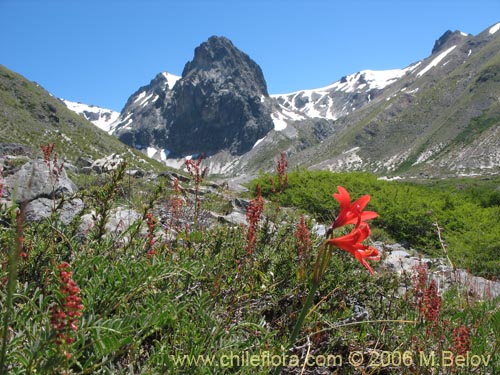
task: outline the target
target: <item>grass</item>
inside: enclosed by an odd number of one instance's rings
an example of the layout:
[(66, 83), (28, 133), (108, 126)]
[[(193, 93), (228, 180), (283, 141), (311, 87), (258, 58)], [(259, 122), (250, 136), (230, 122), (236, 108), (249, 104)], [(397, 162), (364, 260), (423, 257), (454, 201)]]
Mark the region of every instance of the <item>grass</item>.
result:
[(120, 155), (136, 168), (154, 171), (160, 171), (165, 169), (159, 162), (145, 157), (141, 152), (128, 148), (114, 137), (101, 130), (77, 114), (71, 111), (59, 100), (51, 95), (38, 85), (0, 65), (0, 125), (0, 143), (19, 143), (19, 139), (26, 145), (54, 143), (58, 152), (74, 163), (82, 155), (96, 159), (115, 153)]
[[(29, 224), (15, 218), (20, 207), (1, 207), (0, 248), (1, 263), (0, 312), (4, 325), (2, 333), (5, 350), (0, 374), (268, 374), (284, 362), (283, 373), (319, 373), (316, 364), (332, 374), (433, 374), (448, 350), (456, 352), (460, 338), (468, 346), (471, 353), (485, 360), (473, 367), (448, 366), (438, 368), (441, 374), (493, 373), (500, 368), (498, 352), (500, 319), (498, 300), (478, 300), (458, 288), (439, 295), (431, 295), (432, 289), (426, 277), (419, 285), (411, 275), (401, 279), (373, 264), (376, 273), (373, 277), (347, 253), (335, 249), (316, 293), (312, 296), (310, 309), (293, 343), (287, 341), (311, 287), (309, 278), (301, 279), (295, 235), (301, 212), (309, 207), (323, 207), (320, 215), (326, 223), (334, 216), (335, 202), (331, 197), (340, 178), (321, 174), (309, 176), (309, 194), (298, 201), (297, 176), (291, 172), (285, 192), (265, 202), (264, 217), (258, 222), (255, 246), (251, 261), (247, 260), (247, 228), (203, 220), (192, 195), (178, 195), (168, 183), (157, 186), (141, 186), (141, 199), (126, 199), (127, 180), (119, 170), (88, 192), (83, 188), (79, 193), (87, 203), (87, 211), (94, 210), (104, 217), (114, 206), (126, 204), (142, 213), (151, 212), (157, 221), (146, 229), (145, 216), (116, 238), (101, 232), (98, 224), (86, 234), (79, 230), (80, 215), (66, 227), (54, 216), (42, 223)], [(67, 304), (67, 297), (61, 290), (59, 265), (67, 261), (83, 308), (75, 328), (63, 331), (73, 341), (61, 345), (56, 342), (58, 332), (54, 327), (54, 308)], [(354, 198), (367, 193), (373, 196), (368, 209), (377, 209), (382, 221), (398, 210), (383, 205), (384, 199), (425, 188), (394, 184), (391, 195), (372, 176), (356, 175), (341, 177)], [(304, 258), (306, 276), (312, 273), (317, 250), (324, 239), (310, 232), (312, 246)], [(423, 313), (429, 305), (426, 295), (439, 300), (439, 309), (432, 319)], [(281, 202), (290, 198), (295, 209), (284, 209)], [(217, 200), (210, 200), (210, 210), (217, 210)], [(397, 292), (402, 283), (408, 288), (406, 294)], [(312, 218), (305, 220), (307, 228), (312, 228)], [(172, 210), (180, 201), (184, 210)], [(219, 197), (222, 212), (227, 203)], [(161, 217), (160, 209), (173, 214)], [(412, 205), (403, 215), (411, 216)], [(193, 225), (193, 217), (198, 217), (198, 225)], [(200, 210), (207, 210), (202, 199)], [(326, 188), (323, 195), (316, 187)], [(410, 229), (414, 219), (406, 221)]]

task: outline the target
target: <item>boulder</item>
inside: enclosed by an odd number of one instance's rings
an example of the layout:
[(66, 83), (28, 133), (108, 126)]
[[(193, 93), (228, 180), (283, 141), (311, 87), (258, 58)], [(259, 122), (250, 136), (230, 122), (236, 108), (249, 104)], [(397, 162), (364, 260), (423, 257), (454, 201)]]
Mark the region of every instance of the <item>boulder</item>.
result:
[[(54, 204), (58, 204), (53, 200), (45, 198), (37, 198), (26, 205), (26, 222), (33, 222), (40, 221), (50, 217), (54, 208)], [(58, 215), (61, 222), (67, 225), (79, 214), (84, 210), (84, 202), (80, 199), (74, 199), (69, 201), (64, 202), (61, 208), (57, 212)]]
[(25, 164), (15, 173), (5, 178), (4, 183), (4, 194), (8, 199), (13, 200), (19, 203), (24, 202), (30, 202), (39, 198), (45, 198), (52, 199), (72, 195), (77, 189), (76, 185), (69, 179), (64, 169), (59, 172), (54, 170), (52, 162), (49, 166), (42, 159), (36, 159)]

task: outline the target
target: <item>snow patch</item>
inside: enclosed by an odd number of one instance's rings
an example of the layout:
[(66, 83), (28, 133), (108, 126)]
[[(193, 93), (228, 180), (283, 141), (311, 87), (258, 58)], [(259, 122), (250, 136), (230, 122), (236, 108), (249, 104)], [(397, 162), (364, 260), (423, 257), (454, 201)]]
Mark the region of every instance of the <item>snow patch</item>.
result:
[(378, 177), (377, 180), (388, 181), (393, 181), (400, 180), (403, 178), (399, 176), (390, 177), (386, 176), (380, 176), (382, 177)]
[(456, 44), (440, 54), (435, 58), (422, 70), (418, 73), (417, 72), (417, 77), (420, 77), (426, 73), (431, 69), (436, 66), (451, 52), (456, 48)]
[(252, 148), (254, 148), (259, 144), (266, 138), (264, 137), (256, 141)]
[(124, 129), (130, 129), (129, 126), (133, 121), (133, 120), (131, 117), (123, 126)]
[(436, 154), (440, 151), (441, 151), (444, 146), (441, 142), (428, 150), (420, 154), (416, 161), (411, 165), (414, 166), (426, 161)]
[(137, 102), (146, 96), (146, 92), (144, 91), (142, 91), (136, 98), (134, 101), (135, 104)]
[(490, 28), (489, 31), (490, 34), (495, 34), (499, 29), (500, 31), (500, 23), (497, 23), (497, 24)]
[(311, 118), (322, 118), (336, 120), (340, 117), (348, 114), (345, 108), (339, 111), (339, 106), (332, 96), (332, 92), (342, 92), (346, 93), (359, 92), (366, 92), (368, 102), (373, 99), (370, 94), (370, 90), (377, 89), (382, 89), (395, 82), (409, 72), (416, 68), (417, 64), (403, 69), (397, 69), (377, 71), (373, 70), (364, 70), (345, 77), (327, 86), (315, 89), (298, 91), (286, 94), (271, 95), (271, 97), (276, 98), (283, 108), (301, 113)]
[(145, 106), (149, 100), (154, 94), (153, 93), (149, 95), (142, 100), (139, 104), (141, 106)]
[(414, 71), (420, 66), (422, 62), (420, 60), (419, 62), (407, 68), (407, 71), (410, 73)]
[(284, 130), (287, 126), (287, 123), (283, 114), (279, 112), (276, 112), (270, 115), (273, 121), (274, 125), (274, 130), (276, 131), (280, 131)]
[(157, 149), (154, 147), (147, 147), (145, 151), (146, 155), (150, 158), (160, 161), (164, 162), (167, 158), (168, 150), (162, 149)]
[(162, 74), (165, 79), (166, 80), (169, 87), (169, 88), (173, 88), (173, 87), (175, 84), (181, 77), (174, 75), (168, 72), (162, 72)]

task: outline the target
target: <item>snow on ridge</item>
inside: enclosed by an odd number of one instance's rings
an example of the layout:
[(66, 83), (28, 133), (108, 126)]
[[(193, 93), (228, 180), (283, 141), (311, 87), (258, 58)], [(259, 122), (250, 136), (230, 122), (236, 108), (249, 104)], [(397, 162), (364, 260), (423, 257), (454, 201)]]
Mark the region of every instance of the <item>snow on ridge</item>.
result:
[[(101, 129), (109, 133), (110, 133), (112, 129), (112, 125), (119, 117), (120, 113), (110, 109), (102, 108), (97, 106), (84, 104), (79, 102), (74, 102), (64, 99), (60, 99), (66, 106), (67, 108), (88, 120)], [(88, 115), (91, 114), (98, 116), (96, 120)]]
[[(306, 119), (306, 117), (281, 105), (280, 104), (280, 109), (271, 114), (272, 119), (274, 124), (274, 131), (280, 131), (284, 130), (287, 126), (288, 122), (298, 121)], [(258, 144), (260, 140), (254, 145), (254, 147)]]
[(440, 54), (435, 58), (423, 69), (418, 73), (417, 72), (417, 77), (420, 77), (426, 73), (431, 69), (436, 66), (451, 52), (456, 48), (456, 44)]
[(155, 93), (151, 93), (151, 94), (144, 98), (139, 104), (141, 106), (145, 106), (149, 100), (154, 94)]
[[(286, 94), (276, 94), (270, 95), (281, 103), (282, 114), (288, 115), (291, 113), (301, 113), (308, 117), (316, 117), (336, 120), (341, 115), (345, 114), (345, 110), (339, 111), (335, 107), (335, 102), (331, 95), (332, 92), (342, 92), (346, 93), (357, 92), (368, 92), (373, 89), (382, 89), (388, 86), (416, 68), (417, 64), (403, 69), (378, 70), (364, 70), (348, 76), (344, 77), (330, 85), (315, 89), (302, 90)], [(273, 119), (275, 123), (279, 122), (279, 116), (275, 115)], [(296, 103), (303, 103), (298, 109)], [(369, 102), (372, 96), (369, 96)], [(288, 113), (282, 112), (286, 110)]]
[[(366, 88), (362, 85), (368, 86), (366, 91), (374, 88), (381, 89), (387, 86), (403, 76), (415, 67), (411, 66), (403, 69), (375, 70), (363, 70), (345, 77), (342, 79), (326, 86), (314, 89), (301, 90), (285, 94), (274, 94), (270, 96), (275, 98), (280, 97), (291, 96), (301, 94), (309, 96), (314, 93), (322, 94), (332, 90), (348, 92), (352, 92), (358, 88)], [(359, 86), (355, 85), (359, 83), (361, 84)]]
[(499, 29), (500, 31), (500, 23), (495, 24), (497, 25), (492, 26), (489, 30), (489, 34), (495, 34)]
[(135, 104), (137, 102), (146, 96), (146, 91), (142, 91), (136, 98), (134, 101)]
[(173, 88), (173, 87), (178, 80), (182, 78), (179, 76), (174, 75), (168, 72), (162, 72), (163, 77), (165, 78), (169, 87), (169, 88)]

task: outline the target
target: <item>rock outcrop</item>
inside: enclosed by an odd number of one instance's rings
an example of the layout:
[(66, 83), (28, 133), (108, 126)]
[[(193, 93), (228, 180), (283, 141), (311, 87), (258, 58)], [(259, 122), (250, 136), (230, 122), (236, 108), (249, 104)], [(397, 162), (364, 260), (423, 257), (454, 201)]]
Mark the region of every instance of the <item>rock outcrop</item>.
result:
[(274, 128), (268, 96), (267, 86), (261, 69), (249, 56), (238, 49), (227, 38), (214, 36), (196, 48), (193, 60), (186, 64), (180, 79), (170, 80), (174, 85), (168, 84), (168, 75), (161, 73), (147, 86), (141, 88), (130, 98), (121, 114), (115, 133), (123, 142), (138, 148), (144, 148), (153, 145), (160, 149), (167, 150), (168, 157), (178, 157), (197, 154), (211, 155), (223, 150), (235, 155), (240, 155), (250, 150), (256, 142)]

